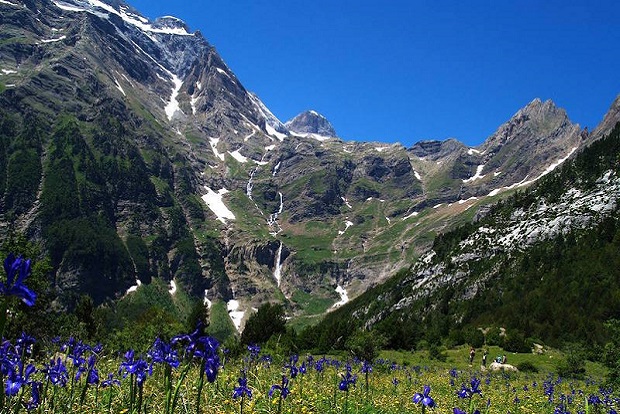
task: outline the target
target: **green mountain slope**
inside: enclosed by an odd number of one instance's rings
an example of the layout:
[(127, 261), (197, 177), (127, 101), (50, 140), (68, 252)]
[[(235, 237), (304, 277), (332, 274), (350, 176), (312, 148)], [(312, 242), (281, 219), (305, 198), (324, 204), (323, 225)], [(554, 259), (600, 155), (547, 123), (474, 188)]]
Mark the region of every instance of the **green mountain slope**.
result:
[(222, 303), (239, 331), (255, 309), (268, 302), (282, 303), (289, 317), (312, 321), (348, 298), (354, 298), (408, 266), (432, 246), (435, 236), (484, 214), (489, 205), (537, 179), (597, 137), (570, 121), (566, 112), (551, 102), (533, 99), (475, 149), (454, 140), (420, 142), (407, 149), (398, 143), (346, 142), (336, 137), (328, 121), (313, 113), (289, 131), (254, 94), (248, 91), (200, 32), (191, 32), (181, 20), (166, 16), (152, 21), (122, 2), (74, 0), (14, 0), (0, 5), (0, 238), (19, 232), (41, 245), (51, 258), (50, 280), (58, 308), (71, 309), (82, 294), (92, 296), (95, 305), (114, 303), (153, 281), (189, 296), (196, 304)]
[(391, 347), (413, 349), (420, 340), (436, 341), (440, 338), (463, 341), (479, 328), (503, 327), (513, 339), (532, 338), (555, 346), (575, 340), (599, 345), (605, 341), (603, 325), (608, 319), (620, 317), (620, 210), (620, 123), (606, 138), (597, 140), (576, 157), (532, 186), (497, 204), (481, 219), (438, 236), (431, 250), (410, 268), (330, 314), (319, 325), (304, 332), (307, 346), (313, 343), (324, 349), (341, 346), (348, 335), (357, 327), (370, 328), (386, 336)]

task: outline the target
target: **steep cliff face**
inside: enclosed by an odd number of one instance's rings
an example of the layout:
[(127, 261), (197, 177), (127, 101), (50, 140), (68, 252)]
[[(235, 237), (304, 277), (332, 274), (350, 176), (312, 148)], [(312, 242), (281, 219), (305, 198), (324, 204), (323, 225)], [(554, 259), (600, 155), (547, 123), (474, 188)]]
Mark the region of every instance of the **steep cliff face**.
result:
[(239, 310), (247, 312), (268, 300), (284, 301), (292, 315), (302, 315), (310, 308), (326, 311), (346, 296), (352, 298), (408, 265), (429, 247), (435, 234), (470, 218), (510, 189), (528, 184), (566, 159), (587, 141), (563, 111), (550, 102), (532, 101), (478, 148), (469, 148), (455, 140), (421, 142), (413, 146), (341, 141), (327, 119), (311, 110), (283, 125), (255, 95), (247, 91), (200, 32), (191, 32), (183, 22), (171, 17), (150, 21), (124, 2), (73, 0), (0, 1), (0, 227), (3, 236), (16, 229), (43, 243), (52, 258), (59, 303), (70, 306), (77, 293), (90, 293), (98, 303), (125, 295), (129, 287), (158, 277), (196, 298), (239, 302)]
[(595, 129), (592, 133), (592, 139), (599, 139), (609, 134), (620, 120), (620, 95), (618, 95), (612, 104), (599, 125)]
[(517, 112), (510, 120), (499, 128), (480, 148), (481, 161), (479, 165), (484, 165), (478, 175), (492, 174), (495, 178), (503, 175), (502, 180), (510, 182), (517, 182), (535, 179), (545, 172), (551, 166), (565, 159), (583, 144), (580, 126), (571, 123), (564, 109), (557, 108), (553, 102), (549, 100), (545, 102), (536, 99)]

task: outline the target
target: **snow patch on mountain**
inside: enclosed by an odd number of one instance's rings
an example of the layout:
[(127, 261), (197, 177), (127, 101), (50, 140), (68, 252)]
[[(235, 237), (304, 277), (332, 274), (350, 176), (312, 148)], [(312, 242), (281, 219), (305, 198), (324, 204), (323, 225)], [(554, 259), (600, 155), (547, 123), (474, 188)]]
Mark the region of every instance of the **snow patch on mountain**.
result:
[(473, 196), (468, 199), (464, 199), (458, 200), (457, 204), (464, 204), (468, 202), (472, 202), (478, 200), (478, 197)]
[(125, 96), (126, 96), (126, 94), (124, 90), (117, 79), (114, 77), (113, 76), (114, 82), (115, 84), (117, 89)]
[(2, 4), (6, 4), (12, 6), (19, 7), (23, 7), (23, 5), (17, 4), (4, 0), (0, 0), (1, 5)]
[(267, 134), (278, 139), (278, 140), (282, 141), (288, 136), (285, 134), (277, 131), (272, 125), (266, 123), (265, 127)]
[(258, 96), (253, 93), (248, 92), (248, 96), (253, 103), (256, 109), (265, 121), (265, 130), (267, 134), (276, 138), (282, 142), (287, 136), (288, 131), (281, 122), (266, 106), (260, 99)]
[(354, 223), (348, 220), (346, 221), (345, 222), (345, 229), (338, 232), (339, 236), (340, 235), (344, 234), (349, 227), (353, 226)]
[(144, 17), (132, 12), (128, 12), (127, 7), (122, 7), (118, 11), (112, 6), (98, 0), (88, 0), (84, 1), (77, 0), (73, 1), (53, 1), (55, 5), (63, 10), (75, 12), (87, 12), (101, 16), (99, 10), (118, 16), (126, 23), (136, 27), (145, 32), (174, 35), (187, 36), (193, 36), (193, 34), (188, 32), (183, 21), (175, 17), (167, 16), (159, 19), (153, 23)]
[(212, 150), (216, 157), (223, 161), (225, 160), (225, 154), (218, 151), (217, 146), (220, 140), (219, 138), (210, 138), (209, 142)]
[(564, 162), (576, 151), (578, 147), (575, 147), (571, 149), (571, 150), (565, 157), (559, 160), (552, 164), (548, 167), (543, 172), (538, 178), (540, 178), (547, 174), (551, 172), (560, 165)]
[(419, 215), (419, 212), (415, 212), (415, 211), (406, 216), (402, 219), (403, 221), (416, 216)]
[(138, 279), (136, 279), (136, 284), (130, 287), (126, 290), (126, 294), (128, 294), (137, 291), (138, 287), (142, 285), (142, 282)]
[(236, 160), (240, 163), (246, 163), (248, 160), (249, 159), (241, 154), (239, 149), (228, 153)]
[(208, 308), (206, 309), (211, 309), (212, 305), (212, 301), (208, 299), (208, 290), (210, 289), (205, 289), (204, 294), (203, 300), (203, 304)]
[(291, 130), (291, 134), (298, 137), (303, 138), (311, 138), (316, 140), (320, 142), (323, 142), (331, 139), (334, 137), (326, 136), (314, 133), (306, 133), (292, 132)]
[(172, 74), (173, 87), (169, 103), (165, 106), (165, 112), (167, 116), (169, 121), (171, 121), (176, 111), (180, 110), (179, 106), (179, 102), (177, 101), (177, 97), (182, 86), (183, 82), (178, 76)]
[(227, 307), (228, 313), (234, 325), (238, 332), (242, 331), (241, 330), (241, 324), (246, 311), (239, 310), (240, 305), (238, 300), (231, 300), (227, 302)]
[(45, 44), (46, 43), (52, 43), (61, 41), (67, 38), (65, 37), (67, 36), (63, 35), (58, 38), (47, 39), (43, 39), (42, 38), (41, 43)]
[(216, 215), (218, 220), (225, 224), (227, 220), (235, 220), (236, 218), (233, 212), (224, 204), (222, 196), (230, 192), (227, 189), (223, 188), (216, 192), (206, 186), (207, 194), (203, 195), (202, 198), (212, 212)]
[(347, 291), (340, 285), (339, 284), (336, 288), (336, 294), (337, 292), (340, 296), (340, 301), (333, 304), (331, 308), (337, 308), (342, 306), (348, 302), (349, 302), (349, 299)]
[(461, 180), (464, 182), (462, 183), (467, 183), (472, 182), (476, 180), (484, 178), (485, 175), (482, 174), (483, 168), (484, 170), (484, 165), (478, 165), (476, 172), (473, 176), (467, 179)]
[[(544, 176), (551, 172), (560, 165), (568, 159), (577, 149), (577, 147), (573, 147), (566, 156), (560, 159), (553, 163), (548, 167), (537, 177), (531, 180), (528, 180), (529, 176), (527, 176), (521, 181), (510, 186), (506, 186), (501, 188), (495, 189), (489, 192), (488, 196), (494, 196), (505, 190), (508, 190), (520, 187), (528, 186)], [(497, 173), (498, 176), (501, 173)]]
[(217, 72), (227, 77), (232, 80), (231, 76), (223, 69), (222, 69), (218, 67), (216, 67)]

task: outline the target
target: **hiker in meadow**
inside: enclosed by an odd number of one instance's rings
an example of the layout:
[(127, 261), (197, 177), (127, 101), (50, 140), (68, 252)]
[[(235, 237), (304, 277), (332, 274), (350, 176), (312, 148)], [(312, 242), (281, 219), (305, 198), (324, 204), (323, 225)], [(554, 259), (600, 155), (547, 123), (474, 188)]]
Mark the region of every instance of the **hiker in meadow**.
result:
[(483, 353), (482, 360), (482, 366), (485, 367), (487, 367), (486, 366), (488, 351), (486, 348)]
[(469, 364), (470, 366), (474, 363), (473, 362), (475, 355), (475, 351), (474, 347), (471, 347), (469, 354)]

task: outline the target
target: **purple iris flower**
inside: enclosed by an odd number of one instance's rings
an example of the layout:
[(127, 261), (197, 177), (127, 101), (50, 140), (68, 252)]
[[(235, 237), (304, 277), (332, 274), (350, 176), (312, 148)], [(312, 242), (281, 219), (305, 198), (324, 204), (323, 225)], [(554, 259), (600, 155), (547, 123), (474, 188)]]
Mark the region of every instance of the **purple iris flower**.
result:
[(207, 377), (207, 381), (211, 383), (215, 382), (220, 366), (220, 359), (218, 354), (218, 350), (220, 345), (217, 339), (203, 334), (204, 328), (200, 322), (195, 331), (190, 334), (179, 335), (171, 339), (171, 345), (181, 342), (186, 343), (185, 348), (186, 354), (203, 360), (204, 364), (204, 371)]
[(247, 385), (247, 376), (243, 376), (238, 379), (239, 386), (234, 388), (233, 394), (233, 398), (236, 399), (245, 395), (247, 395), (251, 400), (252, 396), (252, 391)]
[(42, 387), (42, 383), (40, 382), (32, 382), (31, 385), (31, 396), (30, 400), (26, 402), (26, 409), (29, 411), (36, 409), (39, 405), (41, 400), (40, 396)]
[(0, 280), (0, 295), (7, 296), (15, 296), (20, 298), (27, 306), (33, 306), (36, 299), (36, 293), (24, 285), (24, 281), (30, 274), (31, 269), (30, 268), (31, 264), (30, 259), (25, 260), (20, 256), (16, 258), (11, 252), (4, 262), (4, 269), (7, 276), (6, 282)]
[(318, 360), (315, 363), (315, 370), (320, 373), (324, 370), (324, 367), (325, 359), (323, 358)]
[(372, 366), (368, 361), (364, 361), (362, 366), (361, 371), (363, 373), (371, 373), (372, 371)]
[(79, 381), (83, 373), (86, 372), (87, 376), (86, 380), (88, 384), (99, 384), (99, 374), (97, 368), (95, 367), (96, 361), (96, 357), (93, 353), (88, 359), (86, 365), (79, 366), (76, 376), (76, 381)]
[(480, 383), (481, 383), (480, 379), (473, 377), (470, 382), (471, 386), (470, 389), (463, 384), (461, 388), (457, 393), (458, 397), (463, 399), (468, 398), (472, 398), (474, 394), (478, 394), (478, 395), (482, 396), (482, 392), (480, 389)]
[(168, 364), (172, 368), (177, 368), (180, 364), (178, 356), (177, 351), (172, 348), (171, 344), (164, 341), (157, 337), (149, 352), (148, 351), (148, 355), (154, 363)]
[(276, 384), (272, 385), (268, 394), (270, 398), (273, 396), (274, 391), (278, 390), (283, 399), (287, 399), (286, 398), (290, 392), (289, 388), (288, 387), (289, 381), (287, 377), (283, 375), (282, 378), (281, 384)]
[(68, 373), (66, 367), (60, 358), (55, 361), (50, 361), (50, 365), (46, 365), (43, 371), (47, 376), (48, 380), (54, 385), (58, 385), (63, 387), (67, 384), (68, 378)]
[(128, 350), (124, 356), (126, 360), (120, 364), (119, 372), (124, 370), (123, 379), (129, 374), (136, 375), (136, 380), (138, 385), (140, 385), (145, 381), (147, 376), (152, 374), (152, 368), (142, 358), (134, 359), (134, 350)]
[(23, 354), (32, 355), (33, 346), (36, 342), (35, 338), (26, 334), (26, 333), (22, 332), (20, 336), (16, 341), (15, 350), (16, 348), (16, 353), (20, 355)]
[[(467, 414), (467, 413), (459, 408), (455, 407), (453, 410), (453, 414)], [(480, 412), (477, 408), (472, 414), (480, 414)]]
[(199, 323), (196, 329), (191, 334), (184, 334), (176, 336), (171, 339), (171, 345), (175, 345), (179, 342), (186, 343), (185, 352), (190, 355), (193, 355), (199, 358), (207, 357), (217, 353), (219, 346), (219, 342), (214, 338), (204, 335), (204, 328), (202, 323)]
[(350, 386), (356, 384), (357, 376), (351, 374), (351, 370), (350, 366), (347, 366), (347, 370), (345, 374), (342, 374), (342, 379), (339, 384), (339, 389), (342, 391), (349, 391)]
[(291, 377), (291, 378), (295, 379), (298, 373), (298, 368), (293, 364), (288, 364), (284, 366), (289, 369), (289, 373)]
[(113, 373), (109, 373), (106, 380), (105, 380), (101, 382), (101, 386), (102, 388), (106, 388), (115, 385), (120, 385), (120, 380), (115, 378)]
[(211, 383), (215, 382), (218, 372), (220, 364), (219, 356), (216, 354), (212, 356), (205, 359), (205, 373), (207, 377), (207, 382)]
[(261, 349), (259, 345), (253, 344), (251, 344), (247, 346), (248, 351), (250, 352), (250, 356), (252, 359), (256, 359), (257, 358), (259, 354)]
[(36, 370), (35, 365), (30, 364), (24, 369), (22, 361), (18, 361), (13, 367), (10, 371), (5, 381), (5, 394), (8, 396), (16, 396), (22, 387), (30, 383), (30, 377)]
[(422, 403), (423, 405), (431, 408), (435, 407), (435, 402), (430, 395), (429, 396), (431, 390), (429, 385), (425, 385), (424, 388), (423, 393), (417, 393), (412, 397), (412, 401), (416, 404)]

